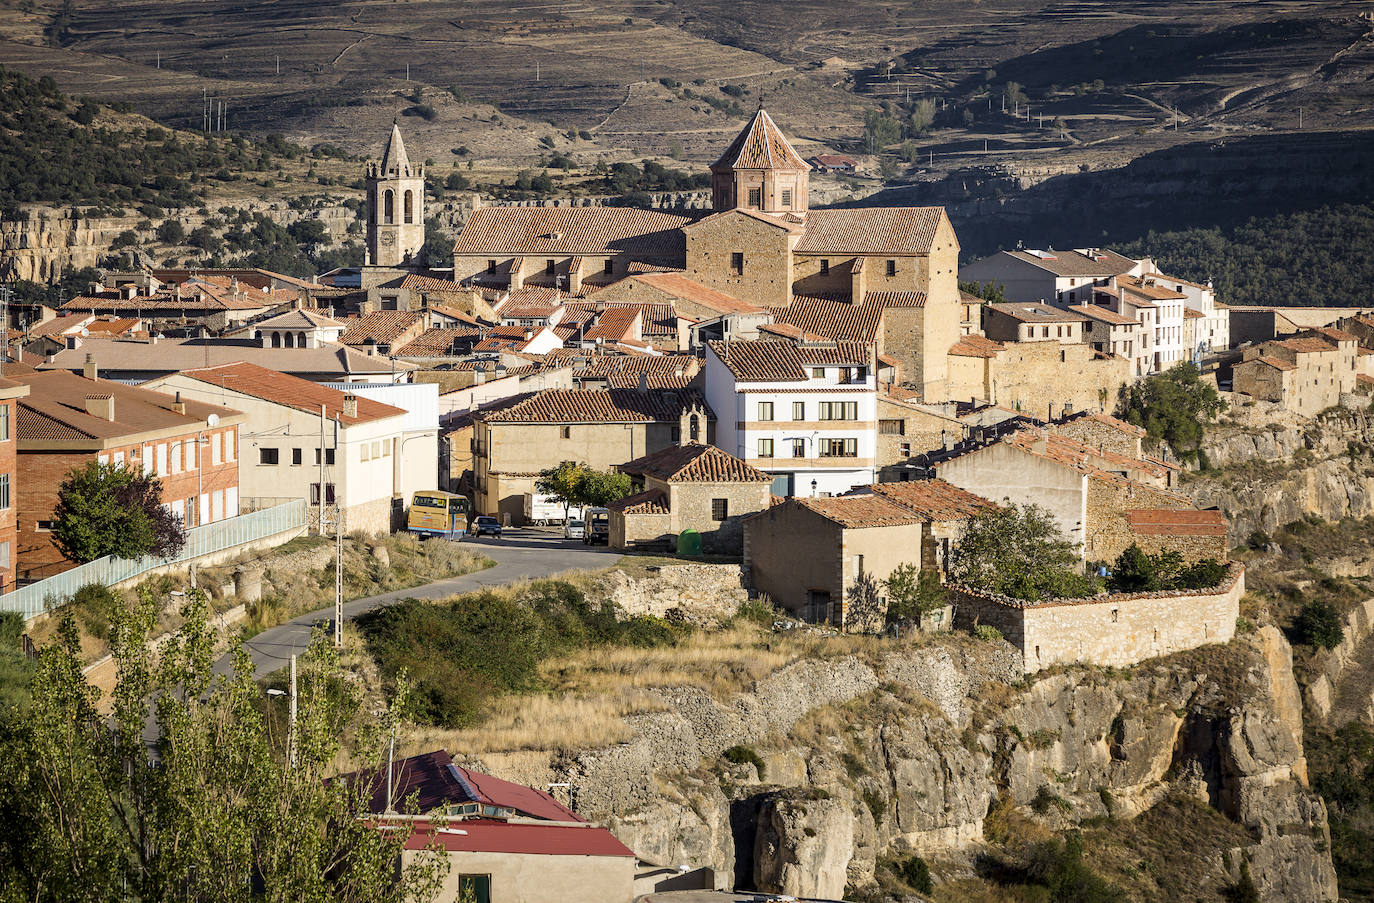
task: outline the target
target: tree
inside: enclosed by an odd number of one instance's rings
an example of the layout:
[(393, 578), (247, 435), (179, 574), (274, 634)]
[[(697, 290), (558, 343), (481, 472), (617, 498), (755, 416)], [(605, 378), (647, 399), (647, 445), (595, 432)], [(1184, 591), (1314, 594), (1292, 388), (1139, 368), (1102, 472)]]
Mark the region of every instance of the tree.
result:
[(534, 483), (536, 491), (552, 498), (557, 502), (562, 503), (565, 509), (564, 516), (566, 520), (570, 506), (578, 501), (578, 488), (583, 466), (573, 461), (565, 461), (554, 467), (542, 471)]
[(425, 241), (417, 255), (417, 261), (421, 266), (435, 268), (453, 266), (453, 256), (454, 238), (444, 229), (438, 217), (426, 217), (425, 222)]
[(909, 563), (904, 563), (896, 566), (884, 583), (888, 599), (886, 618), (889, 624), (917, 623), (922, 624), (927, 616), (942, 609), (946, 603), (946, 594), (938, 572)]
[(1186, 566), (1179, 552), (1165, 550), (1151, 555), (1134, 543), (1117, 558), (1108, 585), (1113, 592), (1153, 592), (1186, 589), (1205, 589), (1219, 585), (1226, 573), (1226, 565), (1208, 557)]
[(1314, 647), (1330, 649), (1340, 644), (1344, 638), (1344, 630), (1338, 613), (1330, 603), (1322, 600), (1310, 600), (1304, 606), (1293, 624), (1301, 641)]
[(581, 504), (594, 507), (604, 507), (610, 503), (630, 495), (632, 488), (630, 477), (626, 474), (599, 471), (584, 467), (578, 481), (577, 496)]
[(123, 465), (105, 465), (93, 461), (70, 472), (58, 489), (58, 502), (54, 509), (53, 541), (68, 559), (83, 563), (109, 555), (128, 560), (148, 555), (169, 560), (180, 552), (185, 542), (185, 531), (180, 519), (163, 506), (161, 484), (151, 474)]
[(984, 283), (973, 281), (965, 282), (961, 280), (958, 284), (960, 290), (993, 303), (1006, 303), (1006, 299), (1003, 285), (991, 281)]
[(1122, 389), (1121, 416), (1128, 422), (1145, 428), (1151, 439), (1166, 441), (1178, 457), (1188, 460), (1198, 460), (1201, 456), (1200, 445), (1205, 433), (1205, 424), (1212, 422), (1227, 405), (1214, 386), (1201, 380), (1198, 367), (1190, 362), (1181, 362), (1161, 373), (1155, 373)]
[[(187, 600), (185, 625), (154, 653), (147, 642), (158, 611), (151, 590), (143, 590), (133, 608), (120, 610), (110, 643), (118, 674), (109, 717), (100, 711), (100, 694), (83, 676), (79, 635), (70, 617), (63, 617), (56, 639), (41, 652), (28, 709), (0, 720), (0, 809), (11, 827), (0, 835), (0, 898), (33, 900), (354, 901), (428, 899), (439, 888), (447, 863), (433, 851), (399, 866), (406, 831), (379, 831), (366, 818), (372, 782), (333, 780), (334, 758), (352, 756), (376, 773), (385, 740), (405, 704), (404, 690), (383, 721), (371, 716), (355, 683), (346, 680), (331, 645), (320, 634), (303, 659), (292, 764), (270, 712), (277, 709), (254, 679), (254, 666), (240, 641), (233, 650), (233, 674), (216, 678), (206, 596), (194, 589)], [(158, 738), (154, 747), (144, 740), (150, 723)]]
[(884, 602), (880, 592), (880, 584), (870, 573), (864, 572), (859, 575), (846, 592), (846, 604), (843, 629), (869, 632), (878, 630), (884, 622)]
[(910, 130), (912, 135), (921, 135), (928, 129), (933, 122), (935, 114), (935, 103), (928, 98), (919, 100), (914, 106), (909, 121)]
[(898, 121), (884, 112), (877, 110), (871, 110), (865, 113), (865, 144), (869, 153), (877, 153), (900, 138), (902, 130), (901, 125)]
[(164, 244), (175, 245), (180, 243), (186, 238), (186, 230), (180, 221), (172, 219), (165, 219), (157, 228), (155, 233), (158, 240)]
[(1062, 532), (1048, 510), (1033, 504), (1021, 506), (1012, 504), (981, 513), (970, 519), (951, 556), (950, 577), (953, 582), (975, 589), (1029, 601), (1060, 597), (1083, 597), (1095, 594), (1098, 584), (1083, 574), (1075, 547)]
[(1004, 86), (1004, 94), (1007, 106), (1011, 108), (1015, 111), (1020, 105), (1026, 102), (1027, 97), (1022, 88), (1021, 84), (1015, 81), (1007, 81)]

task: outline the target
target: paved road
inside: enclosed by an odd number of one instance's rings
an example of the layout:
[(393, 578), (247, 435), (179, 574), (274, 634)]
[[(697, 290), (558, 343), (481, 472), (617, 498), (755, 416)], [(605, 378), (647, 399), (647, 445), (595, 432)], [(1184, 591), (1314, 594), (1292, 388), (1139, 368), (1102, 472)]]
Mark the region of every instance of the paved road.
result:
[[(555, 530), (513, 529), (500, 539), (485, 537), (479, 540), (467, 539), (464, 544), (494, 560), (495, 566), (463, 576), (448, 578), (429, 584), (345, 602), (343, 608), (346, 621), (373, 609), (409, 598), (440, 598), (489, 586), (502, 585), (524, 578), (539, 578), (575, 569), (605, 568), (620, 556), (603, 546), (586, 547), (579, 541), (565, 541)], [(303, 654), (309, 646), (312, 627), (323, 620), (332, 626), (335, 608), (331, 605), (260, 633), (246, 644), (255, 666), (257, 680), (287, 665), (291, 654)], [(215, 664), (216, 673), (229, 673), (233, 664), (227, 654)]]

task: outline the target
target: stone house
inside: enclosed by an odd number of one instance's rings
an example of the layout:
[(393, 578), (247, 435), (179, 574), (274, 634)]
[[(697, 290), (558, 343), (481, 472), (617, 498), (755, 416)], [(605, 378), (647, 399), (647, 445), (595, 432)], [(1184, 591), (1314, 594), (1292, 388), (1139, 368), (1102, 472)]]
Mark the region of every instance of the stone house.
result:
[[(1095, 351), (1087, 343), (1061, 344), (1055, 336), (1029, 341), (1000, 343), (981, 336), (972, 335), (961, 338), (949, 349), (950, 400), (987, 402), (1018, 412), (1051, 418), (1076, 411), (1105, 411), (1115, 402), (1121, 387), (1131, 380), (1131, 361), (1110, 353)], [(1041, 326), (1040, 331), (1059, 327)]]
[(1133, 542), (1147, 553), (1177, 552), (1187, 564), (1209, 558), (1224, 562), (1228, 556), (1227, 536), (1228, 522), (1220, 510), (1157, 509), (1127, 509), (1124, 514)]
[[(251, 364), (240, 363), (188, 371), (151, 381), (152, 387), (190, 399), (229, 404), (247, 413), (249, 425), (242, 435), (241, 487), (243, 508), (253, 510), (304, 498), (317, 519), (320, 505), (340, 507), (345, 529), (385, 533), (397, 525), (413, 491), (436, 488), (438, 477), (438, 431), (433, 419), (417, 425), (408, 410), (335, 387), (320, 385)], [(435, 395), (430, 395), (429, 410), (432, 419)], [(430, 387), (400, 387), (435, 392)]]
[(1084, 317), (1083, 332), (1084, 341), (1095, 351), (1116, 355), (1134, 361), (1142, 344), (1143, 327), (1139, 320), (1095, 304), (1070, 305), (1066, 311)]
[(691, 347), (699, 347), (704, 341), (727, 338), (748, 340), (758, 338), (758, 328), (772, 320), (771, 316), (765, 308), (743, 301), (732, 295), (702, 285), (677, 272), (634, 274), (595, 292), (594, 298), (601, 301), (669, 303), (679, 316), (690, 321)]
[(550, 389), (507, 399), (473, 413), (472, 462), (475, 513), (523, 519), (523, 496), (534, 491), (534, 483), (541, 472), (569, 460), (604, 471), (649, 453), (688, 442), (710, 442), (712, 413), (700, 393), (690, 389), (645, 390), (634, 389)]
[(983, 307), (983, 332), (987, 339), (999, 342), (1055, 342), (1059, 344), (1077, 345), (1084, 341), (1085, 317), (1039, 302), (1016, 303), (990, 303)]
[(242, 411), (224, 406), (222, 397), (209, 402), (95, 378), (93, 368), (85, 376), (64, 372), (21, 372), (11, 367), (7, 379), (28, 389), (27, 394), (4, 390), (17, 406), (14, 420), (17, 484), (14, 490), (18, 579), (27, 582), (58, 574), (77, 565), (62, 555), (50, 536), (59, 487), (70, 471), (94, 463), (139, 467), (158, 478), (166, 506), (189, 527), (236, 517), (240, 509), (239, 432), (246, 419)]
[(638, 545), (665, 544), (673, 548), (676, 538), (685, 530), (695, 530), (701, 537), (703, 551), (713, 554), (734, 555), (742, 551), (742, 521), (747, 516), (770, 506), (772, 476), (713, 446), (693, 443), (669, 447), (617, 466), (617, 470), (632, 477), (633, 495), (610, 504), (609, 546), (626, 550)]
[(1340, 330), (1326, 328), (1318, 330), (1310, 330), (1294, 338), (1268, 342), (1244, 349), (1242, 360), (1233, 366), (1233, 391), (1262, 400), (1281, 403), (1288, 411), (1311, 418), (1325, 409), (1341, 404), (1341, 395), (1356, 392), (1361, 357), (1356, 336)]
[(987, 500), (939, 480), (871, 485), (848, 495), (829, 498), (791, 498), (745, 519), (744, 564), (751, 586), (794, 615), (811, 622), (827, 622), (839, 627), (855, 626), (848, 610), (848, 593), (857, 578), (866, 574), (882, 582), (902, 563), (929, 569), (942, 570), (951, 539), (967, 519), (992, 505)]
[(1083, 411), (1067, 415), (1046, 425), (1054, 433), (1095, 449), (1130, 458), (1144, 458), (1143, 443), (1147, 433), (1145, 429), (1106, 414)]
[(1224, 581), (1213, 589), (1147, 593), (1118, 593), (1078, 599), (1055, 599), (1031, 602), (951, 586), (956, 626), (988, 625), (994, 627), (1020, 652), (1024, 673), (1031, 674), (1054, 665), (1080, 662), (1125, 668), (1144, 660), (1213, 643), (1225, 643), (1233, 638), (1245, 589), (1244, 566), (1233, 562)]
[(883, 386), (876, 396), (877, 417), (876, 464), (881, 482), (892, 482), (908, 478), (911, 460), (916, 456), (950, 447), (966, 437), (967, 427), (944, 405), (928, 405), (915, 400), (917, 392), (894, 386)]

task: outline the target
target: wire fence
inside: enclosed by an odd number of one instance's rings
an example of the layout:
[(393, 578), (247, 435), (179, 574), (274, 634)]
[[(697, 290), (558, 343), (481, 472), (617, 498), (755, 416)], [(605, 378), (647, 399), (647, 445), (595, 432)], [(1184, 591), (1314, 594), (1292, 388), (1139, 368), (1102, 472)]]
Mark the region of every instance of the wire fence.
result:
[(67, 602), (81, 587), (91, 584), (110, 586), (129, 580), (154, 569), (189, 561), (211, 554), (256, 542), (306, 525), (306, 504), (304, 499), (296, 499), (289, 502), (187, 530), (185, 545), (180, 554), (168, 560), (145, 556), (137, 559), (120, 559), (107, 556), (21, 588), (0, 597), (0, 611), (18, 611), (27, 619)]

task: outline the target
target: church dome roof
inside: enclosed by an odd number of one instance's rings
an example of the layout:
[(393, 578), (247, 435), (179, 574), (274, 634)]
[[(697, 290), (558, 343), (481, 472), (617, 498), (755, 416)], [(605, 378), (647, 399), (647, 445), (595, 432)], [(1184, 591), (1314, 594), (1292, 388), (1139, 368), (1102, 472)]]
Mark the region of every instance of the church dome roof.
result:
[(811, 168), (792, 146), (766, 111), (761, 106), (743, 129), (716, 162), (710, 166), (711, 171), (716, 172), (745, 169), (754, 170), (768, 170), (807, 171)]

